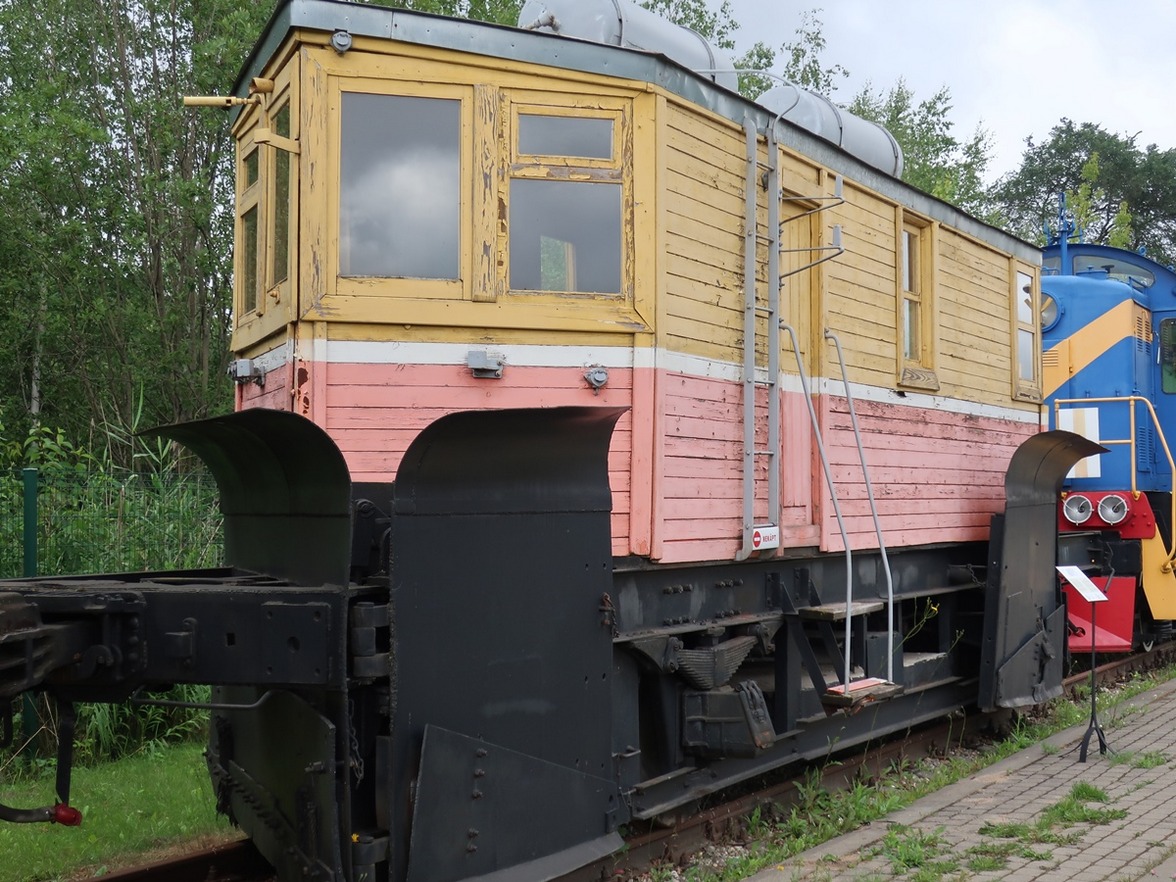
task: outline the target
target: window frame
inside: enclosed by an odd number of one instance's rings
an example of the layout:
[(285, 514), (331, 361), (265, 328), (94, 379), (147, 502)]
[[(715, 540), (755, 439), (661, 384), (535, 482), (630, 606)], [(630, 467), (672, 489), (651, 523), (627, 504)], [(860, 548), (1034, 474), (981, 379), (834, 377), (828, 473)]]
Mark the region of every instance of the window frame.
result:
[[(896, 380), (898, 386), (937, 392), (940, 387), (937, 371), (937, 341), (938, 222), (923, 218), (898, 206), (895, 210), (895, 290)], [(908, 355), (907, 320), (908, 306), (911, 302), (917, 305), (918, 353), (913, 356)], [(908, 253), (915, 255), (914, 272), (909, 273), (915, 288), (907, 288)]]
[[(1041, 300), (1040, 277), (1028, 264), (1012, 259), (1009, 264), (1011, 365), (1012, 397), (1017, 400), (1036, 402), (1041, 402), (1042, 368), (1042, 336), (1040, 310)], [(1033, 379), (1027, 380), (1021, 376), (1020, 338), (1025, 331), (1032, 335), (1032, 351), (1030, 361)], [(1020, 314), (1021, 296), (1024, 292), (1022, 277), (1028, 277), (1030, 289), (1029, 320), (1023, 321)]]
[(359, 93), (401, 98), (456, 100), (459, 105), (458, 153), (459, 165), (458, 175), (459, 199), (457, 241), (458, 262), (456, 279), (380, 276), (346, 276), (341, 274), (342, 237), (341, 180), (337, 179), (328, 198), (327, 229), (332, 232), (326, 237), (325, 256), (331, 293), (345, 296), (374, 297), (398, 296), (413, 299), (470, 300), (472, 270), (469, 246), (473, 235), (473, 201), (470, 170), (473, 166), (473, 123), (474, 85), (458, 83), (423, 83), (373, 77), (333, 76), (330, 81), (329, 97), (333, 118), (331, 140), (333, 155), (331, 161), (338, 170), (341, 166), (343, 148), (342, 101), (343, 93)]
[[(297, 294), (299, 248), (298, 225), (300, 127), (299, 58), (294, 54), (274, 77), (272, 92), (258, 92), (259, 103), (248, 106), (235, 127), (239, 135), (237, 151), (233, 317), (233, 349), (241, 348), (243, 340), (256, 341), (268, 336), (291, 319)], [(276, 280), (272, 260), (277, 244), (276, 216), (277, 192), (276, 174), (281, 165), (279, 154), (288, 158), (288, 207), (286, 237), (286, 278)], [(247, 256), (245, 218), (250, 211), (256, 211), (257, 223), (253, 273), (255, 301), (251, 303), (244, 285), (245, 260)], [(285, 108), (289, 108), (289, 131), (287, 136), (277, 135), (273, 119)], [(251, 156), (257, 157), (258, 173), (255, 182), (246, 185), (245, 171)]]
[[(265, 264), (265, 283), (266, 299), (278, 303), (289, 298), (295, 272), (294, 261), (296, 237), (298, 154), (289, 151), (278, 145), (273, 145), (266, 152), (270, 153), (270, 173), (266, 175), (266, 196), (268, 204), (265, 235), (267, 258)], [(271, 131), (280, 137), (290, 141), (298, 142), (297, 107), (292, 88), (287, 88), (276, 94), (271, 104), (273, 110), (268, 113)], [(276, 274), (274, 260), (278, 239), (277, 215), (278, 197), (278, 171), (283, 155), (287, 164), (287, 201), (288, 211), (286, 219), (286, 275), (279, 279)], [(288, 134), (282, 135), (274, 124), (276, 117), (285, 107), (289, 112)]]
[[(239, 328), (264, 313), (265, 296), (261, 289), (264, 278), (264, 239), (256, 230), (264, 216), (264, 149), (253, 140), (255, 124), (237, 146), (237, 189), (235, 211), (234, 306), (234, 325)], [(251, 256), (248, 243), (246, 218), (251, 212), (255, 213), (255, 229)], [(253, 263), (252, 276), (252, 292), (247, 287), (247, 261), (250, 257)], [(252, 182), (247, 178), (251, 158), (257, 162), (257, 172)], [(259, 108), (256, 112), (260, 122), (261, 112)]]
[[(620, 188), (619, 292), (598, 292), (511, 288), (511, 233), (508, 221), (499, 228), (498, 244), (502, 262), (497, 288), (500, 299), (533, 302), (537, 297), (634, 304), (633, 261), (633, 181), (631, 99), (566, 93), (533, 93), (509, 91), (504, 97), (509, 105), (509, 112), (503, 114), (504, 124), (500, 142), (501, 154), (506, 160), (502, 170), (500, 199), (505, 217), (509, 219), (513, 180), (567, 181), (587, 183), (596, 182)], [(612, 122), (612, 155), (610, 159), (564, 155), (531, 154), (521, 151), (519, 143), (521, 115), (576, 119), (606, 119)]]

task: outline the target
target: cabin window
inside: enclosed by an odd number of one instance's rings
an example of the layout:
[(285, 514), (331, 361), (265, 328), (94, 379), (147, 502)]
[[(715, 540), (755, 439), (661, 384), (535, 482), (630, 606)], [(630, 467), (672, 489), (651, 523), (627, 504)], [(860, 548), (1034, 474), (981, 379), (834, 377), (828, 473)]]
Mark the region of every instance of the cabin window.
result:
[(259, 206), (262, 189), (260, 171), (260, 147), (250, 141), (242, 144), (238, 184), (237, 208), (239, 229), (241, 236), (236, 266), (238, 301), (237, 305), (238, 323), (245, 315), (258, 311), (261, 301), (259, 289), (262, 279), (259, 269), (261, 254), (259, 234)]
[(510, 209), (510, 287), (515, 290), (618, 294), (621, 289), (621, 191), (620, 185), (575, 181), (520, 179), (511, 182)]
[(939, 388), (935, 367), (934, 293), (935, 289), (935, 226), (898, 209), (896, 226), (898, 245), (896, 257), (897, 265), (897, 283), (896, 287), (899, 384), (933, 391)]
[(582, 118), (562, 116), (552, 116), (530, 113), (519, 113), (518, 153), (525, 155), (563, 157), (575, 157), (608, 160), (613, 160), (614, 138), (614, 120), (607, 118)]
[(1039, 326), (1040, 312), (1037, 286), (1033, 274), (1017, 267), (1013, 273), (1014, 279), (1013, 301), (1015, 369), (1014, 397), (1035, 400), (1040, 397), (1040, 361)]
[(922, 362), (922, 340), (921, 327), (922, 287), (920, 276), (921, 264), (919, 253), (920, 230), (908, 227), (902, 230), (903, 309), (902, 314), (903, 355), (905, 360), (918, 363)]
[(234, 284), (234, 348), (247, 339), (256, 340), (283, 324), (290, 313), (296, 281), (294, 268), (297, 261), (298, 133), (296, 60), (291, 62), (273, 81), (273, 88), (258, 93), (258, 101), (244, 110), (234, 131), (238, 139)]
[(461, 196), (461, 104), (460, 100), (346, 92), (342, 94), (340, 177), (340, 276), (441, 279), (459, 279)]
[(243, 237), (242, 284), (242, 300), (243, 312), (256, 311), (258, 304), (258, 275), (257, 271), (258, 245), (258, 213), (256, 205), (246, 211), (242, 218)]
[[(285, 149), (275, 146), (273, 165), (274, 170), (270, 236), (271, 246), (269, 287), (277, 287), (289, 278), (291, 202), (291, 175), (292, 169), (291, 154)], [(272, 131), (283, 139), (291, 138), (291, 121), (290, 104), (287, 100), (271, 117)]]
[(509, 264), (508, 285), (513, 291), (616, 295), (622, 294), (623, 238), (623, 186), (619, 145), (620, 121), (618, 113), (582, 108), (538, 108), (526, 106), (516, 108), (508, 205)]

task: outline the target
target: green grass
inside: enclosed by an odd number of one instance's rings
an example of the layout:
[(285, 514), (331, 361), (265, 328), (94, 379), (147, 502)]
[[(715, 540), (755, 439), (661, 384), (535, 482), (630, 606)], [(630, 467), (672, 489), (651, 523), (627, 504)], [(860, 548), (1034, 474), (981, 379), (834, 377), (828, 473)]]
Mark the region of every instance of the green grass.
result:
[[(1038, 745), (1049, 736), (1088, 720), (1089, 711), (1089, 693), (1075, 701), (1055, 700), (1031, 718), (1019, 717), (1008, 736), (979, 756), (933, 763), (929, 768), (904, 759), (876, 780), (856, 782), (847, 792), (824, 791), (818, 773), (813, 772), (798, 789), (800, 802), (767, 825), (762, 811), (755, 819), (755, 841), (748, 856), (739, 859), (737, 867), (686, 874), (690, 882), (729, 882), (785, 860), (877, 819), (1022, 750)], [(1106, 800), (1099, 790), (1083, 786), (1062, 799), (1033, 824), (1006, 825), (986, 824), (980, 832), (990, 837), (1017, 840), (1012, 845), (986, 845), (966, 853), (967, 868), (977, 871), (1001, 864), (1011, 855), (1038, 862), (1052, 859), (1051, 851), (1036, 846), (1072, 844), (1081, 834), (1064, 828), (1075, 823), (1104, 824), (1122, 816), (1122, 810), (1088, 805)], [(1176, 666), (1145, 674), (1133, 674), (1125, 684), (1098, 692), (1098, 706), (1108, 719), (1125, 719), (1138, 711), (1121, 703), (1176, 677)], [(948, 856), (930, 856), (924, 865), (902, 877), (913, 882), (927, 882), (954, 877), (964, 866)], [(1150, 768), (1167, 761), (1163, 754), (1155, 752), (1129, 759), (1133, 767)], [(910, 849), (926, 843), (908, 838), (903, 847)], [(1040, 748), (1048, 753), (1058, 750), (1045, 744)], [(924, 774), (911, 775), (917, 769)]]
[[(66, 828), (50, 824), (0, 824), (0, 882), (23, 882), (76, 878), (78, 869), (90, 868), (89, 876), (134, 859), (139, 855), (192, 839), (218, 840), (235, 836), (226, 819), (215, 815), (212, 791), (199, 744), (158, 747), (149, 753), (91, 768), (75, 768), (70, 801), (84, 813), (82, 827)], [(55, 803), (53, 780), (51, 776), (14, 785), (0, 784), (0, 802), (23, 808)]]
[(1157, 751), (1151, 751), (1140, 753), (1127, 751), (1112, 754), (1109, 758), (1111, 765), (1129, 765), (1133, 768), (1142, 769), (1154, 768), (1167, 763), (1167, 758), (1164, 753)]

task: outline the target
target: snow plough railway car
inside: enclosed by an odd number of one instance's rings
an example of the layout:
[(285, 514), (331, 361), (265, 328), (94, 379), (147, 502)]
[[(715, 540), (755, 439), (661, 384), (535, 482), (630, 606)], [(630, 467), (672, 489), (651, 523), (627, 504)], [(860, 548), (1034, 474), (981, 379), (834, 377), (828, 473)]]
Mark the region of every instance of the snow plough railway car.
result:
[(1055, 572), (1056, 500), (1063, 475), (1097, 446), (1067, 432), (1042, 433), (1038, 250), (902, 183), (900, 154), (889, 133), (787, 85), (751, 101), (739, 96), (730, 63), (697, 37), (625, 2), (526, 4), (519, 29), (326, 0), (290, 0), (279, 7), (227, 99), (200, 99), (232, 108), (238, 162), (233, 351), (238, 413), (161, 430), (199, 453), (217, 477), (227, 524), (224, 570), (25, 581), (0, 586), (2, 693), (46, 688), (62, 701), (116, 699), (138, 688), (192, 681), (216, 685), (208, 760), (218, 801), (286, 879), (543, 880), (621, 847), (620, 826), (669, 814), (730, 785), (975, 705), (988, 709), (1034, 704), (1059, 693), (1066, 626)]

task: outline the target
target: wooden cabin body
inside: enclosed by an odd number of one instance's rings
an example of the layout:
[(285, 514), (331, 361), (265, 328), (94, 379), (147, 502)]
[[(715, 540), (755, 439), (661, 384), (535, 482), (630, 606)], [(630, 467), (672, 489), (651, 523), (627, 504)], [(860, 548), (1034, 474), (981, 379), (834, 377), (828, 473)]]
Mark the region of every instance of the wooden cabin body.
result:
[[(443, 414), (470, 409), (584, 405), (628, 408), (611, 443), (613, 554), (669, 564), (843, 550), (790, 334), (771, 332), (780, 321), (794, 330), (851, 548), (878, 547), (835, 343), (840, 342), (884, 539), (891, 548), (987, 539), (989, 517), (1003, 505), (1003, 475), (1014, 448), (1040, 427), (1039, 258), (1034, 248), (888, 176), (661, 56), (518, 30), (387, 9), (297, 0), (279, 10), (239, 89), (258, 76), (274, 81), (235, 121), (239, 169), (234, 352), (239, 361), (237, 408), (265, 406), (305, 414), (335, 438), (356, 481), (392, 481), (403, 452), (421, 429)], [(748, 424), (756, 452), (772, 446), (771, 400), (779, 401), (777, 456), (747, 451)], [(778, 526), (778, 548), (748, 542), (758, 525)], [(340, 27), (349, 33), (344, 52), (331, 45)], [(778, 276), (781, 300), (773, 314), (770, 290)]]

